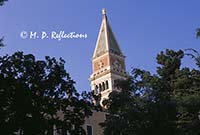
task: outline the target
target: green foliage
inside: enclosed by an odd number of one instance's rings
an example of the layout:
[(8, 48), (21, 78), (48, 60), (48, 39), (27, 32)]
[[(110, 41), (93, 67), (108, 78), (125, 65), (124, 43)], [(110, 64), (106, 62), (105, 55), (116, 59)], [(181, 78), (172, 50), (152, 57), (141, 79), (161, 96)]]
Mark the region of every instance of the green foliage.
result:
[(0, 41), (0, 48), (6, 45), (3, 44), (3, 38), (1, 38)]
[(200, 36), (200, 28), (197, 28), (196, 33), (196, 37), (199, 38)]
[(3, 4), (9, 0), (0, 0), (0, 6), (5, 5)]
[(182, 50), (176, 51), (170, 50), (166, 50), (166, 52), (161, 52), (157, 57), (157, 62), (159, 65), (157, 68), (157, 73), (152, 75), (147, 71), (139, 69), (133, 69), (132, 74), (128, 80), (121, 81), (116, 85), (122, 92), (112, 92), (109, 98), (106, 102), (108, 109), (109, 114), (105, 122), (101, 124), (105, 129), (105, 135), (159, 135), (200, 135), (200, 121), (198, 118), (198, 113), (200, 110), (200, 71), (196, 69), (180, 68), (182, 59), (184, 57), (184, 53)]
[(191, 59), (192, 57), (195, 61), (197, 66), (200, 68), (200, 55), (195, 49), (190, 48), (186, 49), (187, 52), (190, 51), (191, 53), (186, 53), (186, 55), (191, 56)]
[(23, 135), (43, 135), (51, 133), (54, 125), (58, 128), (65, 130), (74, 135), (84, 134), (82, 126), (84, 122), (84, 118), (91, 113), (89, 102), (87, 102), (87, 93), (84, 98), (79, 98), (79, 94), (77, 92), (74, 87), (74, 82), (64, 68), (65, 61), (61, 58), (58, 62), (55, 58), (46, 57), (44, 61), (40, 60), (36, 60), (34, 56), (31, 54), (24, 55), (22, 52), (17, 52), (10, 56), (6, 55), (7, 56), (0, 57), (0, 124), (1, 134), (8, 135), (12, 135), (17, 132)]

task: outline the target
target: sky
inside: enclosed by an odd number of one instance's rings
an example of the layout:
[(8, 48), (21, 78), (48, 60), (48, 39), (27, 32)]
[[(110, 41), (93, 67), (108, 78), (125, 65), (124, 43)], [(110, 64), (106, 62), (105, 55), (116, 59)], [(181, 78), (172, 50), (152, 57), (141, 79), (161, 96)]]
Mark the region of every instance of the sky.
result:
[[(35, 55), (37, 59), (42, 60), (47, 56), (58, 58), (62, 57), (66, 62), (65, 68), (70, 75), (76, 82), (76, 89), (80, 92), (85, 90), (90, 92), (90, 84), (89, 77), (92, 72), (92, 65), (91, 60), (94, 50), (102, 18), (101, 9), (106, 8), (108, 19), (117, 40), (126, 58), (126, 68), (129, 73), (132, 68), (141, 68), (155, 73), (157, 65), (156, 62), (156, 55), (161, 51), (165, 51), (165, 49), (171, 49), (175, 50), (193, 48), (200, 52), (200, 40), (196, 39), (195, 34), (196, 28), (200, 27), (200, 0), (170, 0), (166, 1), (160, 0), (121, 0), (117, 1), (99, 0), (59, 0), (55, 1), (45, 0), (36, 0), (32, 1), (22, 0), (9, 0), (4, 6), (0, 7), (0, 37), (4, 37), (5, 47), (1, 48), (0, 55), (10, 54), (10, 55), (17, 51), (22, 51), (26, 54), (30, 53)], [(72, 33), (88, 35), (84, 38), (66, 38), (61, 40), (48, 38), (41, 38), (41, 33), (49, 35), (53, 32), (58, 33), (63, 30), (66, 34)], [(185, 66), (195, 67), (194, 61), (187, 56), (182, 63)], [(30, 32), (39, 34), (39, 38), (30, 38)]]

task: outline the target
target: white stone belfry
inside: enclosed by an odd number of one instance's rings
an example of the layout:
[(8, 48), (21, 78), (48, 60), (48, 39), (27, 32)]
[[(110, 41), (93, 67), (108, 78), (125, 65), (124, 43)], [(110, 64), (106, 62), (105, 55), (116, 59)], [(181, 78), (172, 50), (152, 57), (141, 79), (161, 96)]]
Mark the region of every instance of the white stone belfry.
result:
[(92, 73), (90, 77), (91, 85), (91, 89), (96, 95), (101, 94), (101, 102), (105, 99), (107, 99), (109, 95), (112, 91), (116, 90), (115, 85), (115, 81), (121, 79), (126, 79), (127, 75), (125, 65), (125, 58), (116, 39), (108, 22), (108, 21), (105, 8), (104, 10), (103, 8), (102, 13), (103, 17), (97, 40), (96, 45), (92, 59), (92, 66), (93, 68)]

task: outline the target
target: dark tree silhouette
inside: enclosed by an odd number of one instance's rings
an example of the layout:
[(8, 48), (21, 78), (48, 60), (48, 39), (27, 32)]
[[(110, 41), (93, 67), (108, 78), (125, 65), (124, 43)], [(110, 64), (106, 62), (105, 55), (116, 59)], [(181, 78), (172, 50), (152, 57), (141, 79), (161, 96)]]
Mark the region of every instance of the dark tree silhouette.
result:
[(115, 92), (111, 93), (109, 98), (106, 102), (108, 109), (108, 114), (105, 123), (100, 124), (105, 127), (104, 135), (162, 135), (200, 135), (200, 121), (198, 117), (200, 109), (200, 69), (190, 69), (186, 67), (181, 68), (181, 63), (184, 53), (182, 50), (176, 51), (170, 50), (166, 50), (166, 52), (161, 52), (157, 57), (157, 62), (159, 65), (157, 68), (157, 73), (152, 75), (147, 71), (139, 69), (134, 69), (129, 79), (124, 81), (119, 81), (116, 87), (120, 88), (121, 92)]
[(75, 135), (84, 134), (84, 131), (82, 127), (84, 120), (87, 115), (91, 113), (90, 106), (89, 102), (86, 101), (87, 93), (83, 98), (79, 98), (80, 93), (79, 95), (74, 87), (74, 82), (64, 68), (65, 61), (61, 58), (58, 62), (55, 58), (46, 57), (44, 61), (42, 60), (36, 60), (34, 56), (31, 54), (24, 55), (22, 52), (17, 52), (10, 56), (6, 55), (7, 56), (0, 57), (0, 124), (1, 134), (7, 135), (11, 135), (17, 132), (22, 135), (40, 135), (51, 134), (54, 126), (58, 129), (63, 129), (63, 132), (68, 132)]
[(5, 2), (9, 0), (0, 0), (0, 6), (4, 5)]
[(199, 38), (200, 36), (200, 29), (199, 27), (196, 31), (196, 37)]
[(0, 41), (0, 48), (4, 46), (3, 42), (3, 38), (1, 38)]

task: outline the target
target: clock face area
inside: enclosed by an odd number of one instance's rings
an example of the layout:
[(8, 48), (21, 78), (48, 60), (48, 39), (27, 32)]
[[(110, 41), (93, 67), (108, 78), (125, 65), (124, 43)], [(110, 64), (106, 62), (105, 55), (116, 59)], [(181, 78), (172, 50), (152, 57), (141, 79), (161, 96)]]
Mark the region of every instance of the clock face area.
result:
[(115, 60), (113, 63), (113, 67), (117, 69), (121, 69), (121, 65), (119, 61), (120, 60)]
[(101, 59), (98, 64), (99, 69), (102, 69), (104, 66), (104, 64)]
[(119, 70), (123, 70), (125, 66), (124, 65), (124, 61), (120, 59), (116, 58), (112, 58), (111, 61), (111, 62), (113, 69)]
[(106, 57), (99, 58), (101, 59), (96, 60), (93, 62), (94, 72), (103, 68), (107, 66), (108, 66), (108, 57), (104, 56)]
[(110, 66), (112, 68), (116, 70), (122, 71), (125, 70), (124, 59), (120, 58), (107, 55), (105, 55), (97, 59), (93, 60), (93, 72), (95, 72), (105, 68), (106, 67)]

